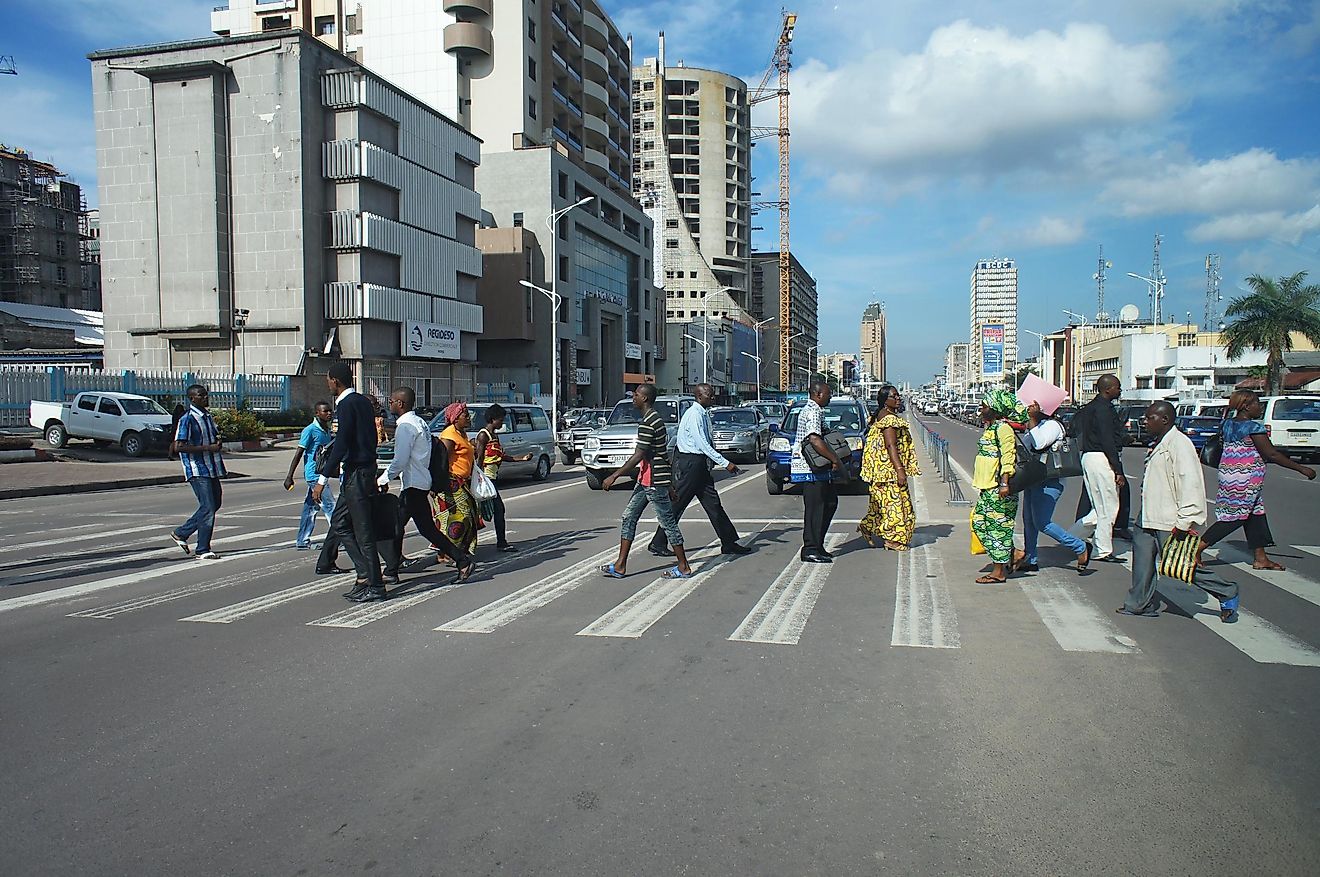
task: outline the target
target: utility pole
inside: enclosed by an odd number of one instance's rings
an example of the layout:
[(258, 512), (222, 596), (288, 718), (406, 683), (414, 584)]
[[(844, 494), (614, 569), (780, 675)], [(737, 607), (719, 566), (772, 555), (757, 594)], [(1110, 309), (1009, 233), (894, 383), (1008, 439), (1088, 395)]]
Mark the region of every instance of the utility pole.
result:
[(1107, 269), (1112, 268), (1112, 263), (1105, 260), (1103, 256), (1103, 244), (1099, 248), (1099, 255), (1097, 272), (1092, 277), (1097, 283), (1097, 304), (1096, 319), (1100, 322), (1106, 321), (1109, 317), (1105, 309), (1105, 282)]
[(1154, 325), (1160, 325), (1162, 321), (1162, 302), (1166, 280), (1162, 271), (1160, 253), (1162, 234), (1156, 233), (1154, 237), (1153, 262), (1150, 278), (1152, 282), (1151, 287), (1151, 295), (1152, 305), (1151, 312)]
[(1221, 276), (1220, 271), (1221, 258), (1218, 253), (1209, 253), (1206, 258), (1206, 293), (1204, 309), (1203, 331), (1212, 331), (1219, 319), (1219, 307), (1222, 300), (1220, 289)]

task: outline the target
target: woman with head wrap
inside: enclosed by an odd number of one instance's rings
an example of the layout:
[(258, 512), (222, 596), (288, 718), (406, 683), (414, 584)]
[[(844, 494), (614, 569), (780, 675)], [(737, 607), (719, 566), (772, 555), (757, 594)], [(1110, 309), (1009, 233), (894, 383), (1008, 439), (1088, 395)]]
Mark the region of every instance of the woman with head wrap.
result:
[(875, 538), (881, 538), (884, 548), (891, 550), (908, 550), (917, 522), (908, 488), (908, 478), (921, 474), (908, 422), (897, 414), (903, 402), (898, 389), (890, 384), (883, 384), (877, 394), (878, 408), (868, 427), (862, 461), (861, 477), (869, 486), (870, 499), (868, 512), (857, 528), (869, 545), (875, 547)]
[(474, 446), (466, 435), (472, 423), (467, 403), (454, 402), (445, 409), (444, 416), (448, 425), (440, 437), (448, 450), (450, 477), (449, 485), (432, 485), (436, 508), (436, 524), (452, 541), (467, 552), (472, 553), (479, 529), (483, 526), (476, 503), (469, 490), (475, 462)]
[(1005, 389), (995, 389), (987, 392), (982, 400), (980, 416), (986, 428), (979, 440), (973, 475), (973, 486), (981, 491), (972, 514), (971, 526), (994, 565), (991, 572), (976, 579), (977, 584), (1001, 583), (1006, 580), (1014, 552), (1013, 533), (1019, 500), (1017, 495), (1010, 493), (1008, 483), (1015, 470), (1015, 440), (1010, 421), (1023, 422), (1027, 419), (1026, 411), (1013, 393)]

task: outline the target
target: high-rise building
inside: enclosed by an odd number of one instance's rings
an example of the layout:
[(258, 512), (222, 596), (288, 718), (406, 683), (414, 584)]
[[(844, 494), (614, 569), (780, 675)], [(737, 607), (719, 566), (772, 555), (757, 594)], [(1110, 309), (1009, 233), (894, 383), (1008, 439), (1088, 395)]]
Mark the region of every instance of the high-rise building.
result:
[(659, 35), (658, 54), (633, 68), (633, 192), (652, 206), (659, 246), (656, 258), (663, 273), (666, 319), (680, 323), (708, 316), (748, 322), (750, 226), (750, 112), (745, 81), (720, 71), (682, 66), (666, 67), (664, 33)]
[(790, 254), (790, 299), (788, 333), (790, 339), (789, 386), (781, 386), (780, 351), (781, 324), (779, 252), (753, 252), (751, 259), (752, 279), (749, 311), (756, 321), (771, 320), (762, 327), (760, 341), (762, 386), (787, 391), (801, 391), (809, 380), (815, 366), (814, 353), (818, 346), (818, 296), (816, 282), (794, 255)]
[(425, 404), (472, 396), (477, 337), (484, 325), (476, 289), (482, 266), (474, 235), (481, 211), (473, 182), (480, 144), (461, 126), (302, 32), (288, 31), (95, 52), (92, 61), (101, 217), (101, 262), (106, 293), (106, 366), (115, 369), (215, 370), (305, 376), (310, 394), (323, 392), (317, 380), (335, 354), (355, 364), (361, 387), (412, 384)]
[(883, 303), (871, 302), (863, 312), (861, 324), (860, 359), (862, 371), (872, 380), (887, 381), (887, 319)]
[(970, 317), (969, 352), (972, 383), (996, 383), (1013, 374), (1017, 366), (1018, 271), (1014, 260), (995, 258), (978, 261), (970, 277)]
[(857, 378), (858, 354), (848, 353), (835, 352), (835, 353), (817, 355), (816, 371), (823, 375), (832, 374), (839, 379), (841, 385), (851, 385)]
[(970, 372), (969, 344), (962, 342), (950, 343), (946, 348), (944, 372), (946, 389), (950, 392), (961, 396), (968, 388), (968, 380)]
[(0, 145), (0, 300), (49, 307), (100, 309), (99, 295), (84, 285), (80, 246), (82, 196), (80, 187), (66, 179), (64, 173), (49, 163), (36, 160), (24, 150)]

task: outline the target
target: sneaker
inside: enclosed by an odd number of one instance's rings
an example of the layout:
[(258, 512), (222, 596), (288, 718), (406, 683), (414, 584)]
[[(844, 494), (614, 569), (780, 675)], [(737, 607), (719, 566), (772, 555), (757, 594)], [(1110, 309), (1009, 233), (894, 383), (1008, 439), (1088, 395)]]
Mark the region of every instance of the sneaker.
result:
[(208, 550), (208, 551), (197, 553), (197, 559), (202, 560), (216, 560), (220, 559), (220, 555), (213, 551)]
[(1239, 606), (1239, 597), (1234, 597), (1220, 602), (1220, 618), (1222, 623), (1237, 623), (1239, 616), (1238, 610)]
[(192, 550), (187, 541), (172, 531), (169, 536), (173, 543), (182, 550), (185, 555), (192, 555)]
[(310, 550), (312, 546), (308, 543), (301, 544), (295, 543), (295, 549), (300, 551), (305, 550)]
[(505, 543), (497, 546), (497, 551), (504, 553), (508, 553), (517, 552), (518, 550), (513, 544)]

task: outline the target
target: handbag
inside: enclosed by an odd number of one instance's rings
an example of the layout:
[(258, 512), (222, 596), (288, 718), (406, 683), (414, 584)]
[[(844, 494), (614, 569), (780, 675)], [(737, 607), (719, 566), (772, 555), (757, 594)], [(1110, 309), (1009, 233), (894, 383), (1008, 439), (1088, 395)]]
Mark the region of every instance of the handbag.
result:
[(1067, 435), (1062, 439), (1055, 442), (1049, 449), (1044, 452), (1044, 463), (1046, 474), (1046, 479), (1058, 479), (1083, 475), (1080, 449)]
[(1200, 538), (1197, 533), (1187, 532), (1180, 535), (1171, 534), (1162, 546), (1159, 567), (1159, 574), (1167, 578), (1178, 580), (1187, 583), (1192, 583), (1195, 575), (1197, 554)]
[(498, 493), (495, 483), (482, 470), (474, 468), (471, 479), (470, 490), (473, 497), (478, 503), (493, 500), (497, 497)]
[[(843, 433), (837, 430), (833, 430), (824, 434), (820, 437), (844, 465), (837, 477), (841, 480), (845, 480), (850, 477), (850, 471), (847, 463), (851, 459), (852, 451), (847, 438)], [(803, 446), (803, 456), (808, 465), (814, 470), (822, 470), (832, 468), (832, 463), (828, 458), (818, 452), (810, 441), (804, 441)]]
[(1019, 493), (1044, 481), (1047, 477), (1045, 464), (1040, 460), (1038, 456), (1027, 448), (1015, 430), (1013, 432), (1015, 451), (1015, 472), (1009, 477), (1008, 486), (1009, 491), (1014, 494)]
[[(987, 552), (976, 533), (973, 526), (970, 530), (970, 551), (973, 556), (986, 554)], [(969, 525), (974, 519), (974, 509), (969, 520)]]
[(1203, 464), (1219, 469), (1222, 459), (1223, 449), (1223, 427), (1222, 422), (1219, 432), (1207, 440), (1203, 446), (1200, 455)]

